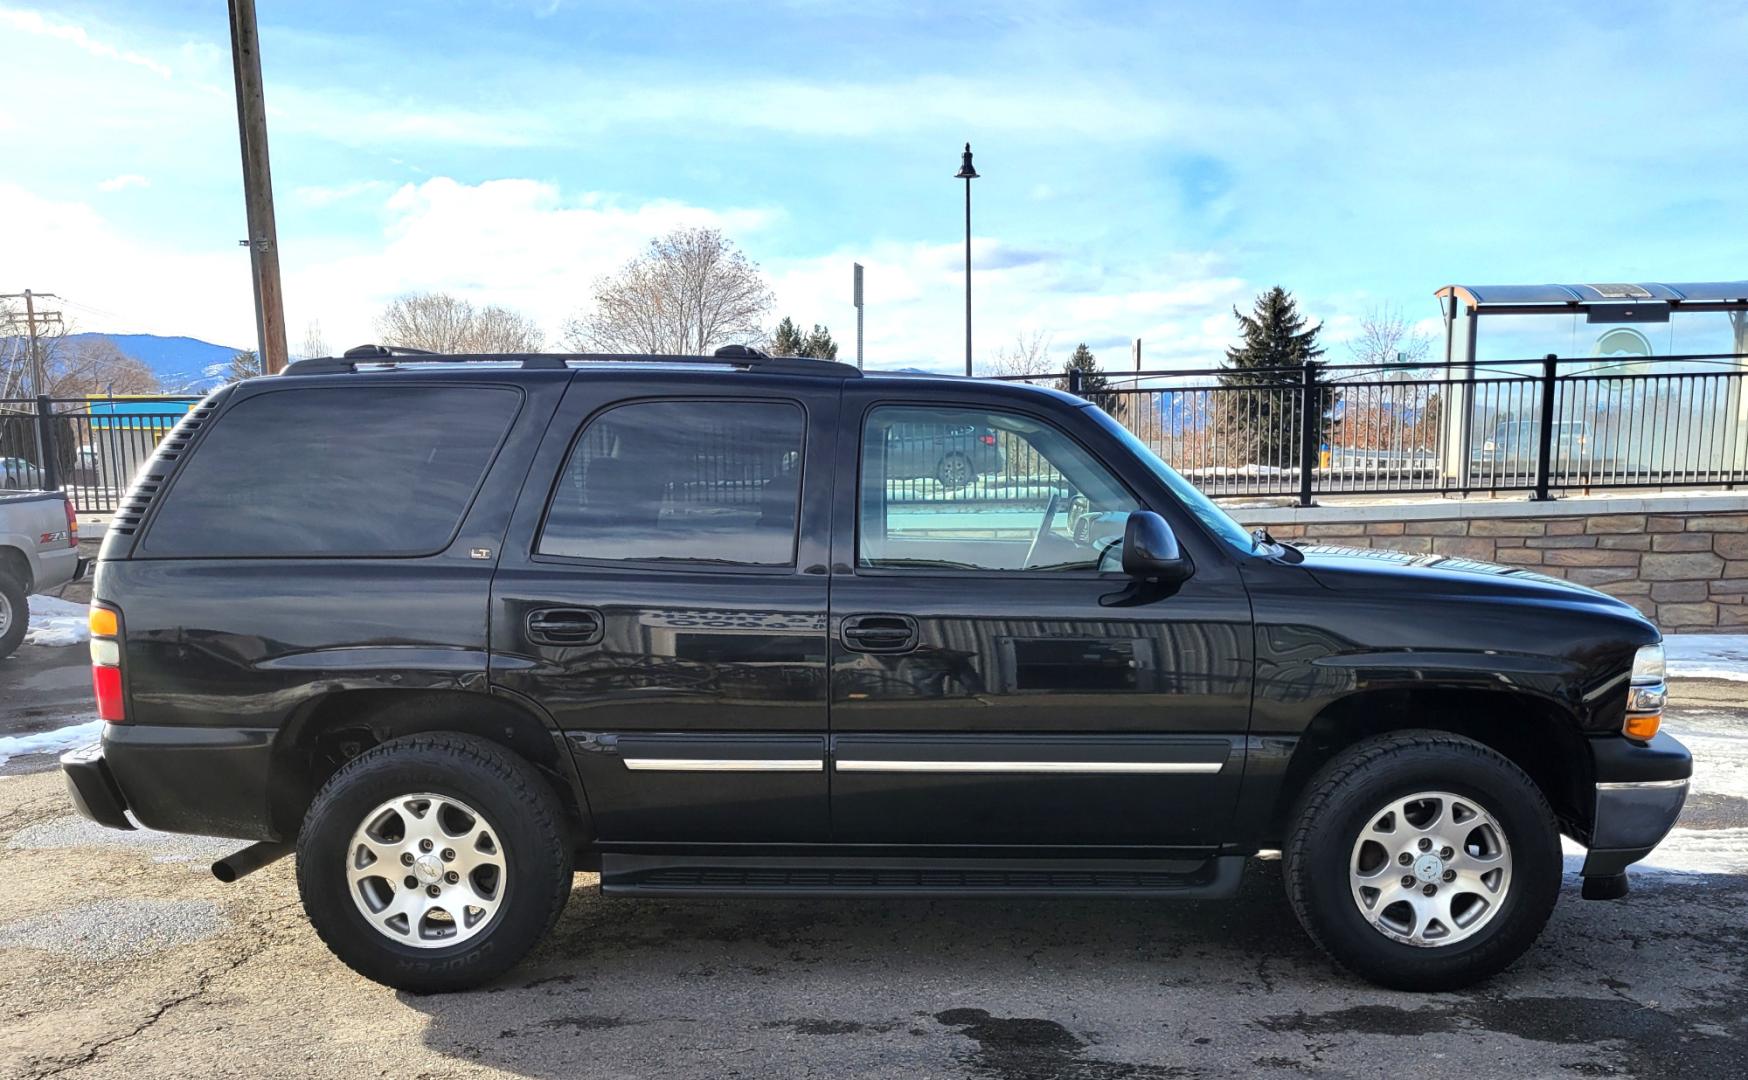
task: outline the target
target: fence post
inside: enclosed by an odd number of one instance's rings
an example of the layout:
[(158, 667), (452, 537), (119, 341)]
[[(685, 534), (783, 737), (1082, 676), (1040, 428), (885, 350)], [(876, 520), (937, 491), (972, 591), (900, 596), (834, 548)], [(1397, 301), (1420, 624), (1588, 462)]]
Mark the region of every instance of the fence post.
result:
[(47, 490), (57, 490), (61, 487), (58, 473), (58, 454), (56, 448), (51, 399), (43, 394), (36, 397), (36, 422), (41, 459), (38, 464), (42, 477), (42, 487)]
[(1313, 505), (1312, 494), (1313, 467), (1317, 459), (1319, 440), (1321, 411), (1317, 403), (1316, 371), (1313, 361), (1307, 360), (1303, 366), (1300, 391), (1301, 435), (1299, 452), (1300, 462), (1299, 492), (1298, 505), (1306, 507)]
[(1546, 354), (1543, 363), (1535, 486), (1531, 501), (1546, 501), (1550, 499), (1550, 486), (1555, 408), (1555, 399), (1557, 372), (1557, 354)]
[(1068, 372), (1068, 392), (1078, 397), (1083, 395), (1083, 383), (1084, 373), (1082, 369), (1071, 367)]

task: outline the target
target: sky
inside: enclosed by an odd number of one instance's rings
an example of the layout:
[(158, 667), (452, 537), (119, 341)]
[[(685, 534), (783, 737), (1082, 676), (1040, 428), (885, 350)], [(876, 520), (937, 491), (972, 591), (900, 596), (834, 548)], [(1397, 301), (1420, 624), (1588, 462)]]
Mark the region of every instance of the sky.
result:
[[(1211, 367), (1235, 336), (1232, 310), (1279, 283), (1325, 326), (1335, 360), (1367, 311), (1390, 307), (1436, 328), (1435, 288), (1448, 283), (1731, 280), (1748, 277), (1748, 4), (1722, 4), (1028, 3), (891, 4), (876, 0), (730, 4), (489, 0), (259, 1), (259, 17), (287, 320), (294, 354), (311, 323), (334, 350), (372, 340), (382, 305), (407, 290), (442, 290), (530, 314), (558, 345), (564, 321), (586, 311), (593, 282), (677, 225), (718, 226), (770, 276), (781, 316), (826, 324), (852, 357), (851, 263), (866, 265), (868, 365), (951, 370), (963, 364), (963, 182), (952, 179), (967, 140), (983, 177), (973, 182), (975, 346), (980, 365), (1022, 335), (1047, 337), (1058, 360), (1085, 340), (1110, 368), (1124, 368), (1139, 337), (1147, 367)], [(80, 330), (179, 334), (252, 347), (254, 328), (225, 4), (214, 1), (0, 3), (0, 292), (55, 291)]]

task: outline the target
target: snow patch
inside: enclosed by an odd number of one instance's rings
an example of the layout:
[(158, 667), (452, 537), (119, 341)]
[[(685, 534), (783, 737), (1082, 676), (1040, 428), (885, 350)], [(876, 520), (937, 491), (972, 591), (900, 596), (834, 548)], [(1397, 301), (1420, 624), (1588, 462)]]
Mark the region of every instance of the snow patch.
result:
[(75, 725), (47, 731), (15, 736), (0, 736), (0, 765), (4, 765), (11, 757), (32, 754), (55, 753), (96, 742), (101, 735), (103, 724), (102, 720), (93, 720)]
[(29, 621), (23, 644), (42, 646), (74, 646), (85, 643), (90, 638), (87, 606), (44, 595), (29, 597)]
[(1676, 678), (1695, 678), (1748, 681), (1748, 635), (1708, 634), (1670, 634), (1663, 639), (1669, 676)]

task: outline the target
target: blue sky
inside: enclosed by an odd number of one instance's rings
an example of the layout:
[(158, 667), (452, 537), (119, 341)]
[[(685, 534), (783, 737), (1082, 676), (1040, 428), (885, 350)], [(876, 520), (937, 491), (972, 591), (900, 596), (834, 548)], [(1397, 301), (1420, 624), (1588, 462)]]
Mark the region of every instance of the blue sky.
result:
[[(1140, 335), (1150, 364), (1208, 365), (1232, 336), (1230, 307), (1279, 282), (1340, 339), (1368, 308), (1393, 304), (1415, 319), (1435, 315), (1432, 290), (1447, 283), (1747, 278), (1748, 6), (1717, 5), (1005, 4), (899, 5), (870, 0), (753, 5), (530, 2), (260, 2), (275, 184), (293, 347), (311, 321), (334, 347), (369, 339), (382, 302), (405, 289), (441, 288), (528, 311), (558, 340), (564, 319), (587, 307), (590, 283), (677, 223), (719, 225), (771, 274), (784, 313), (853, 340), (850, 262), (868, 264), (868, 351), (873, 364), (953, 367), (962, 350), (960, 143), (973, 142), (979, 359), (1024, 333), (1049, 335), (1060, 354), (1085, 339), (1117, 366)], [(0, 250), (0, 292), (32, 287), (65, 294), (83, 329), (189, 334), (246, 346), (252, 334), (225, 9), (217, 1), (29, 6), (0, 2), (0, 212), (12, 225)]]

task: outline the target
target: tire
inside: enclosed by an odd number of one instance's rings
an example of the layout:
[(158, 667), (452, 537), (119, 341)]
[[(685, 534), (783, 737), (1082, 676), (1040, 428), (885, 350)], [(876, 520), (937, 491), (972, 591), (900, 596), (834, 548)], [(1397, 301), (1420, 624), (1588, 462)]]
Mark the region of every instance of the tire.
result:
[[(1340, 964), (1369, 981), (1394, 989), (1426, 992), (1452, 990), (1484, 980), (1509, 966), (1534, 942), (1552, 913), (1561, 882), (1562, 858), (1557, 822), (1542, 792), (1521, 769), (1488, 747), (1462, 736), (1432, 731), (1408, 731), (1369, 739), (1338, 755), (1310, 781), (1294, 813), (1283, 855), (1288, 901), (1312, 939)], [(1417, 836), (1423, 828), (1447, 838), (1428, 851)]]
[[(572, 847), (555, 792), (531, 764), (500, 746), (472, 736), (442, 733), (397, 739), (370, 749), (342, 767), (317, 794), (297, 841), (297, 880), (305, 912), (328, 949), (356, 972), (381, 984), (416, 993), (456, 991), (479, 985), (511, 969), (555, 923), (569, 896), (572, 880)], [(439, 889), (441, 911), (396, 916), (397, 905), (424, 905), (428, 889)], [(423, 830), (437, 839), (431, 848), (420, 849), (414, 837)], [(380, 863), (367, 854), (373, 844), (385, 853)], [(450, 866), (468, 874), (451, 885)], [(398, 866), (386, 859), (398, 860), (412, 855), (414, 864)], [(361, 878), (379, 865), (389, 873)], [(402, 840), (376, 838), (395, 833), (397, 820)], [(477, 916), (466, 901), (480, 900)], [(375, 916), (367, 915), (367, 907), (382, 905)], [(443, 918), (452, 907), (460, 917)]]
[(976, 478), (976, 472), (972, 463), (968, 456), (958, 451), (953, 451), (944, 455), (938, 463), (935, 472), (935, 478), (944, 488), (957, 489), (970, 485)]
[(28, 628), (29, 617), (27, 596), (23, 584), (4, 571), (0, 571), (0, 658), (10, 656), (21, 644)]

